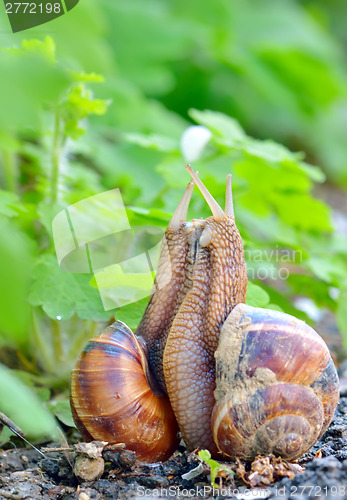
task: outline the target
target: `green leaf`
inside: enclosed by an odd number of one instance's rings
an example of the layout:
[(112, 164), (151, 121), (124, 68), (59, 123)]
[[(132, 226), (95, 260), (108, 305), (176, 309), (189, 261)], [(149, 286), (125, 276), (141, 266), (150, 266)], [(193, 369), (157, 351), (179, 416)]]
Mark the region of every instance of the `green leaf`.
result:
[(276, 201), (276, 205), (280, 216), (284, 222), (286, 222), (290, 225), (295, 226), (301, 229), (309, 231), (325, 231), (330, 232), (332, 228), (330, 217), (330, 211), (325, 203), (306, 194), (291, 194), (286, 197), (286, 201), (285, 203), (282, 196), (278, 195), (274, 195), (274, 200), (278, 197)]
[(199, 458), (203, 461), (210, 467), (211, 473), (211, 485), (218, 488), (219, 487), (215, 482), (219, 472), (224, 472), (230, 474), (236, 474), (233, 470), (226, 466), (211, 458), (211, 453), (207, 450), (200, 450), (198, 453)]
[(322, 183), (326, 181), (326, 176), (322, 169), (316, 166), (314, 166), (304, 162), (301, 162), (299, 166), (314, 182)]
[(85, 82), (102, 83), (105, 81), (104, 77), (95, 73), (86, 73), (82, 71), (78, 72), (74, 71), (70, 71), (70, 73), (74, 81), (81, 82)]
[(190, 110), (190, 114), (196, 122), (209, 128), (214, 135), (217, 143), (225, 147), (226, 146), (263, 160), (267, 162), (279, 163), (287, 161), (297, 161), (303, 158), (303, 153), (293, 153), (285, 147), (270, 140), (264, 141), (260, 141), (247, 136), (237, 121), (225, 114), (208, 110), (201, 111), (195, 110)]
[(0, 364), (0, 377), (2, 382), (0, 386), (0, 406), (2, 411), (17, 425), (22, 429), (28, 438), (42, 439), (47, 438), (55, 440), (59, 440), (59, 433), (57, 423), (51, 414), (40, 401), (32, 389), (23, 384), (9, 369)]
[(40, 387), (35, 384), (39, 381), (41, 383), (38, 376), (31, 373), (27, 371), (21, 370), (16, 369), (16, 370), (12, 369), (11, 372), (22, 382), (28, 387), (30, 387), (36, 395), (41, 402), (48, 402), (51, 396), (51, 392), (49, 388), (45, 387)]
[(225, 114), (208, 110), (200, 111), (196, 109), (191, 109), (188, 114), (198, 123), (207, 127), (218, 137), (228, 139), (232, 143), (241, 143), (247, 137), (244, 131), (238, 122), (234, 119), (229, 117)]
[(135, 331), (138, 326), (143, 315), (145, 309), (148, 302), (148, 297), (147, 297), (139, 301), (126, 305), (121, 308), (117, 309), (115, 313), (115, 317), (116, 319), (124, 322), (131, 330)]
[(41, 306), (48, 316), (53, 319), (67, 320), (73, 316), (74, 312), (82, 319), (92, 319), (96, 321), (100, 321), (109, 319), (111, 313), (104, 310), (98, 290), (89, 285), (92, 275), (82, 274), (71, 274), (62, 270), (59, 266), (56, 257), (47, 254), (41, 256), (37, 263), (33, 272), (33, 282), (28, 299), (30, 303), (35, 306)]
[(22, 40), (22, 48), (17, 48), (5, 49), (5, 51), (12, 54), (17, 55), (33, 54), (41, 56), (51, 63), (55, 63), (55, 42), (50, 36), (46, 36), (44, 41), (39, 40), (35, 39), (27, 40)]
[(65, 208), (63, 205), (57, 203), (55, 204), (49, 203), (46, 201), (42, 201), (44, 202), (39, 203), (37, 207), (37, 215), (38, 219), (44, 227), (49, 235), (52, 237), (52, 222), (54, 218), (59, 212)]
[(129, 133), (124, 136), (127, 141), (145, 148), (152, 149), (159, 151), (168, 152), (179, 152), (179, 146), (178, 142), (168, 137), (163, 136), (156, 134), (151, 134), (147, 135), (136, 133)]
[(329, 283), (335, 279), (340, 277), (342, 271), (340, 261), (335, 262), (333, 258), (331, 257), (328, 259), (325, 257), (312, 256), (307, 262), (307, 267), (321, 280)]
[(84, 83), (77, 83), (71, 87), (64, 102), (60, 105), (61, 111), (65, 124), (65, 134), (70, 137), (76, 140), (82, 135), (83, 135), (85, 131), (80, 122), (85, 118), (92, 114), (98, 115), (102, 115), (106, 113), (109, 101), (94, 98), (91, 90), (87, 89)]
[(6, 74), (6, 79), (0, 79), (0, 107), (2, 111), (0, 118), (0, 127), (12, 133), (23, 129), (39, 131), (41, 127), (41, 121), (43, 109), (57, 104), (63, 92), (67, 90), (70, 84), (70, 79), (66, 71), (58, 64), (54, 63), (54, 43), (48, 36), (44, 42), (33, 40), (23, 43), (24, 48), (7, 51), (0, 51), (0, 74)]
[(267, 309), (270, 309), (281, 312), (284, 312), (282, 308), (279, 305), (275, 304), (270, 304), (272, 303), (266, 305)]
[(7, 219), (3, 216), (0, 216), (0, 234), (3, 236), (0, 239), (0, 273), (1, 277), (0, 284), (0, 338), (6, 338), (9, 343), (25, 346), (28, 341), (29, 331), (28, 327), (30, 311), (26, 300), (29, 284), (29, 279), (33, 261), (33, 252), (34, 246), (26, 234), (19, 229), (14, 223), (14, 219)]
[(0, 214), (7, 215), (5, 216), (11, 217), (18, 216), (18, 211), (22, 208), (22, 204), (21, 204), (17, 195), (13, 193), (6, 191), (0, 190)]
[(270, 301), (270, 298), (268, 294), (264, 289), (257, 285), (251, 282), (248, 282), (247, 289), (247, 293), (246, 304), (247, 304), (254, 307), (264, 307), (268, 305)]
[(71, 410), (70, 403), (69, 399), (56, 399), (58, 400), (53, 400), (48, 404), (49, 408), (54, 415), (56, 417), (65, 425), (71, 427), (76, 427), (72, 415)]
[(6, 152), (12, 152), (12, 153), (17, 151), (20, 150), (21, 146), (20, 141), (17, 140), (12, 134), (5, 130), (0, 130), (0, 149)]

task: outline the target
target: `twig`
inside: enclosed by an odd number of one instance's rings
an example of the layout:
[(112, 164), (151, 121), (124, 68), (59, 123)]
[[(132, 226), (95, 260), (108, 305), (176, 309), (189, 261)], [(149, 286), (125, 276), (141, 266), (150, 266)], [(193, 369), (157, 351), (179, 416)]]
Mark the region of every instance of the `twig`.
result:
[(74, 447), (42, 447), (41, 449), (44, 453), (57, 452), (62, 452), (66, 451), (73, 452), (75, 451)]
[(8, 427), (13, 432), (21, 437), (25, 436), (24, 435), (24, 432), (12, 421), (3, 413), (0, 412), (0, 423), (2, 426), (4, 425)]
[(46, 456), (24, 437), (24, 432), (13, 422), (3, 413), (0, 412), (0, 432), (1, 430), (3, 425), (7, 426), (11, 431), (39, 453), (44, 459), (45, 457)]

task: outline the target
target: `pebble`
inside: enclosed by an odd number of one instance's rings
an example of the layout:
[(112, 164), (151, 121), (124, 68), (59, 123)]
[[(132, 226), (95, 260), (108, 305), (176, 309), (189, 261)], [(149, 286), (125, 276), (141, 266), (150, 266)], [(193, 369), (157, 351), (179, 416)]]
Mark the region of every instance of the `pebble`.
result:
[(81, 455), (76, 458), (74, 469), (74, 474), (80, 479), (84, 481), (93, 481), (100, 478), (104, 471), (104, 461), (101, 457), (97, 458), (91, 458)]
[(114, 499), (118, 497), (119, 493), (119, 486), (117, 482), (118, 481), (113, 481), (102, 479), (97, 481), (93, 484), (93, 488), (103, 495), (102, 499), (103, 498), (112, 498)]
[(49, 459), (42, 459), (38, 464), (40, 468), (42, 471), (47, 473), (50, 477), (57, 478), (59, 474), (60, 470), (60, 469), (59, 465), (55, 462)]
[(169, 481), (166, 477), (154, 475), (152, 476), (140, 476), (136, 478), (136, 480), (139, 484), (148, 488), (167, 488), (169, 485)]
[(119, 463), (124, 467), (130, 467), (134, 465), (136, 461), (136, 453), (133, 451), (129, 450), (125, 450), (120, 452)]
[(180, 465), (173, 461), (169, 461), (164, 463), (163, 464), (163, 470), (164, 474), (168, 476), (172, 475), (173, 476), (177, 476), (181, 474), (181, 470)]

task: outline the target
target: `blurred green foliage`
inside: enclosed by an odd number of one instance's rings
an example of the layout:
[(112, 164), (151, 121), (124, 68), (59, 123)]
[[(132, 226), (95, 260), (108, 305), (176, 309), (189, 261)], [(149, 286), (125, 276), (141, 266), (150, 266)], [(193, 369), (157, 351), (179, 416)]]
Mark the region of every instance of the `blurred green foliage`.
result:
[[(232, 172), (236, 220), (244, 242), (250, 280), (247, 301), (254, 306), (278, 308), (308, 320), (293, 304), (293, 296), (307, 296), (320, 308), (328, 308), (335, 313), (347, 348), (347, 239), (335, 232), (329, 207), (312, 195), (315, 184), (328, 181), (347, 187), (347, 143), (345, 139), (347, 83), (344, 48), (347, 40), (342, 21), (346, 8), (342, 0), (333, 2), (285, 0), (281, 2), (266, 0), (166, 1), (83, 0), (68, 14), (31, 32), (10, 33), (7, 18), (0, 18), (0, 84), (0, 228), (2, 236), (0, 243), (0, 367), (9, 384), (27, 403), (28, 423), (20, 422), (24, 430), (36, 437), (29, 418), (40, 408), (44, 421), (41, 436), (54, 435), (50, 410), (65, 423), (72, 422), (60, 393), (66, 391), (71, 367), (85, 342), (102, 328), (101, 321), (109, 321), (114, 315), (135, 329), (147, 300), (105, 313), (91, 274), (67, 274), (57, 264), (52, 236), (52, 219), (64, 207), (113, 187), (120, 187), (131, 226), (151, 225), (165, 228), (189, 178), (183, 167), (186, 157), (181, 150), (181, 136), (193, 123), (211, 131), (211, 138), (193, 165), (213, 195), (223, 204), (226, 173)], [(200, 195), (194, 192), (189, 214), (190, 218), (210, 215)], [(5, 409), (13, 420), (17, 416), (15, 405), (9, 402)], [(10, 373), (4, 365), (17, 369)], [(286, 280), (278, 278), (287, 271)], [(0, 394), (1, 409), (5, 395)]]

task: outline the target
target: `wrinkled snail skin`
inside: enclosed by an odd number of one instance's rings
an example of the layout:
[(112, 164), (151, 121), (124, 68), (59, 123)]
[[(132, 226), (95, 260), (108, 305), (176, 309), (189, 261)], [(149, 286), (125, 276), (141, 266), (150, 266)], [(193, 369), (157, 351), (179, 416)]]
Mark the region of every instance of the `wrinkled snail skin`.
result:
[(239, 304), (230, 314), (221, 331), (219, 345), (215, 355), (216, 359), (216, 385), (215, 398), (217, 402), (213, 411), (212, 426), (214, 439), (223, 454), (248, 460), (259, 454), (273, 453), (289, 460), (297, 458), (310, 449), (326, 430), (331, 421), (339, 399), (339, 387), (337, 373), (327, 347), (323, 340), (313, 329), (303, 322), (283, 313)]
[(135, 333), (143, 337), (147, 345), (149, 367), (160, 389), (166, 394), (166, 387), (163, 369), (163, 355), (168, 334), (175, 316), (188, 291), (192, 285), (192, 270), (195, 259), (197, 241), (203, 229), (184, 222), (176, 229), (169, 226), (166, 232), (161, 251), (156, 278), (155, 291), (152, 295), (146, 308), (145, 312)]
[[(221, 326), (237, 302), (244, 302), (246, 297), (247, 278), (242, 241), (232, 216), (224, 213), (214, 200), (211, 210), (215, 214), (207, 219), (199, 242), (200, 246), (193, 272), (193, 285), (186, 296), (174, 319), (166, 344), (164, 355), (164, 371), (168, 393), (181, 432), (188, 449), (207, 448), (215, 455), (218, 451), (211, 432), (211, 415), (215, 401), (213, 395), (215, 387), (215, 363), (214, 354), (218, 344), (218, 339)], [(194, 178), (196, 185), (200, 187), (199, 179)], [(207, 196), (206, 201), (211, 203), (211, 199)]]
[(148, 368), (144, 362), (139, 343), (132, 332), (124, 323), (117, 321), (100, 335), (89, 342), (81, 354), (72, 373), (71, 388), (71, 406), (74, 419), (79, 430), (86, 440), (98, 440), (112, 443), (125, 442), (128, 449), (135, 450), (138, 460), (153, 461), (166, 460), (178, 446), (177, 425), (168, 397), (159, 397), (151, 390), (147, 380)]

